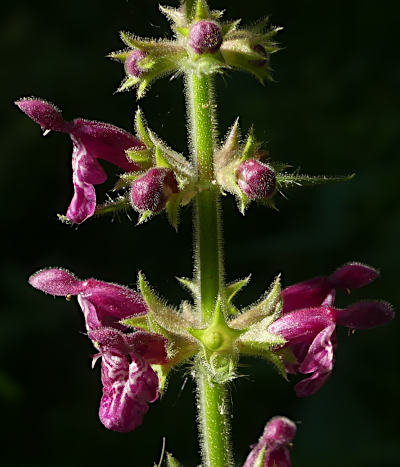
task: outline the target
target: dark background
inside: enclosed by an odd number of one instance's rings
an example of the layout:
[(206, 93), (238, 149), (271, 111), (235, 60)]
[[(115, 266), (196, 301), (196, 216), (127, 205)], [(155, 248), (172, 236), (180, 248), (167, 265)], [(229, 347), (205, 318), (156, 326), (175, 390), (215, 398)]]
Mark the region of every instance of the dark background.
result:
[[(142, 227), (135, 227), (135, 216), (90, 220), (77, 229), (60, 223), (55, 214), (65, 212), (71, 197), (70, 141), (64, 135), (52, 134), (43, 139), (39, 128), (12, 105), (13, 99), (33, 95), (48, 99), (62, 108), (66, 119), (81, 117), (110, 122), (131, 130), (136, 103), (133, 93), (112, 95), (124, 75), (122, 67), (103, 57), (109, 52), (123, 48), (117, 31), (129, 30), (144, 36), (166, 37), (170, 28), (153, 1), (113, 1), (75, 0), (60, 2), (21, 0), (17, 2), (3, 2), (0, 22), (1, 72), (1, 110), (2, 239), (0, 355), (1, 459), (2, 466), (49, 466), (112, 465), (151, 466), (159, 457), (163, 435), (169, 450), (188, 466), (199, 464), (192, 383), (181, 370), (172, 377), (166, 397), (152, 405), (142, 427), (127, 435), (105, 431), (96, 416), (100, 397), (99, 368), (91, 370), (89, 357), (94, 351), (83, 332), (83, 321), (76, 303), (43, 295), (26, 285), (28, 276), (41, 267), (64, 266), (82, 278), (93, 277), (134, 286), (139, 267), (172, 304), (188, 297), (173, 278), (192, 274), (191, 208), (184, 210), (180, 232), (176, 234), (162, 215)], [(297, 191), (278, 201), (280, 214), (254, 205), (243, 219), (229, 196), (223, 202), (227, 281), (253, 273), (250, 286), (240, 295), (239, 304), (245, 305), (258, 298), (278, 272), (282, 272), (285, 285), (331, 271), (349, 260), (357, 260), (380, 268), (383, 276), (368, 288), (337, 300), (340, 306), (362, 298), (383, 298), (398, 306), (399, 236), (400, 232), (398, 135), (400, 98), (397, 35), (399, 8), (394, 2), (337, 1), (333, 2), (234, 1), (214, 0), (214, 8), (228, 8), (227, 17), (252, 21), (265, 14), (271, 14), (272, 22), (285, 28), (278, 37), (285, 49), (273, 58), (275, 83), (262, 87), (248, 75), (233, 72), (218, 80), (219, 128), (222, 136), (238, 114), (245, 132), (252, 123), (275, 159), (286, 161), (310, 174), (346, 174), (356, 172), (358, 177), (350, 183)], [(347, 336), (345, 329), (340, 331), (337, 363), (331, 380), (316, 396), (297, 400), (292, 387), (278, 376), (266, 361), (242, 361), (243, 376), (232, 384), (233, 434), (237, 464), (242, 465), (250, 444), (255, 442), (268, 418), (280, 413), (299, 422), (292, 457), (294, 466), (389, 467), (400, 465), (398, 417), (398, 319), (389, 326)], [(151, 127), (177, 150), (186, 151), (182, 81), (158, 81), (141, 103)], [(116, 179), (110, 175), (109, 184), (97, 190), (100, 201)]]

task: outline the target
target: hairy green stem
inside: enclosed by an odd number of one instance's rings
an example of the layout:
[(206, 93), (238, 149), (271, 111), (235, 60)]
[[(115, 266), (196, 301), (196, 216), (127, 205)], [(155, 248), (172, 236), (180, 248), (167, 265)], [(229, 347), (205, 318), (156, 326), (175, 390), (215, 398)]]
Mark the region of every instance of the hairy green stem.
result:
[[(215, 128), (216, 124), (214, 115), (215, 107), (213, 92), (213, 82), (211, 77), (203, 75), (200, 76), (189, 72), (186, 78), (188, 115), (190, 120), (190, 136), (194, 161), (197, 168), (199, 186), (206, 187), (197, 195), (194, 221), (195, 233), (195, 269), (200, 288), (199, 305), (203, 324), (209, 323), (214, 312), (218, 295), (224, 296), (224, 274), (223, 267), (221, 221), (219, 206), (219, 195), (214, 183), (214, 174), (213, 155), (215, 147)], [(226, 385), (211, 382), (198, 361), (196, 379), (197, 379), (200, 431), (202, 442), (203, 467), (227, 467), (232, 465), (229, 420), (229, 400)]]

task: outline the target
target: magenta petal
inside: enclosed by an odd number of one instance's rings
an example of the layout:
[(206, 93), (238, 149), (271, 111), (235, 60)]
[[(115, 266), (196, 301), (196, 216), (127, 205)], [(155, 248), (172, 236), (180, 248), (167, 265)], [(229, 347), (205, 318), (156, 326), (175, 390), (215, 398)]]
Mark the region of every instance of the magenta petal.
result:
[(303, 308), (320, 306), (323, 303), (326, 297), (331, 291), (332, 287), (326, 277), (318, 277), (313, 279), (292, 285), (282, 290), (283, 308), (283, 313), (287, 313), (294, 310)]
[(341, 289), (351, 289), (364, 287), (373, 281), (379, 276), (379, 272), (375, 269), (369, 266), (359, 263), (349, 263), (338, 269), (328, 278), (333, 287)]
[(316, 393), (323, 385), (330, 375), (333, 368), (335, 357), (334, 353), (333, 336), (335, 332), (335, 325), (333, 323), (318, 334), (310, 346), (306, 356), (299, 368), (299, 372), (306, 374), (313, 373), (310, 377), (303, 380), (296, 384), (295, 389), (298, 397), (305, 397)]
[(325, 383), (329, 379), (331, 372), (326, 373), (321, 375), (316, 372), (309, 377), (299, 382), (295, 385), (295, 390), (297, 397), (307, 397), (316, 393)]
[(94, 158), (100, 158), (108, 161), (127, 171), (135, 171), (139, 169), (139, 165), (129, 160), (126, 156), (125, 151), (130, 148), (145, 149), (143, 143), (131, 134), (113, 125), (105, 123), (80, 119), (75, 119), (73, 123), (75, 127), (71, 133), (85, 148), (87, 153)]
[(100, 164), (97, 159), (91, 156), (84, 152), (75, 165), (76, 175), (79, 180), (85, 183), (94, 185), (104, 183), (107, 179), (106, 173)]
[(93, 185), (88, 184), (77, 179), (75, 176), (73, 180), (74, 190), (74, 195), (71, 201), (66, 214), (66, 218), (70, 221), (74, 223), (79, 224), (83, 222), (94, 214), (96, 206), (96, 194)]
[(290, 443), (293, 439), (296, 433), (296, 424), (289, 419), (285, 417), (280, 416), (276, 416), (271, 419), (267, 424), (264, 430), (262, 438), (270, 442), (281, 445)]
[(144, 300), (140, 294), (126, 287), (116, 284), (100, 281), (94, 279), (90, 279), (82, 283), (82, 289), (81, 296), (91, 302), (97, 309), (100, 314), (105, 314), (118, 321), (131, 316), (139, 314), (143, 314), (147, 312), (147, 308)]
[(392, 305), (383, 301), (361, 301), (350, 306), (345, 309), (337, 310), (337, 323), (354, 329), (367, 329), (386, 324), (394, 318), (394, 311)]
[(130, 364), (128, 358), (117, 355), (106, 353), (102, 358), (102, 371), (103, 395), (100, 403), (99, 416), (101, 421), (108, 429), (121, 432), (131, 431), (141, 424), (143, 416), (148, 411), (148, 403), (157, 399), (158, 395), (158, 378), (148, 363), (139, 357), (134, 357)]
[(299, 368), (299, 371), (306, 374), (318, 371), (322, 372), (331, 371), (333, 367), (334, 355), (334, 350), (331, 338), (335, 330), (335, 324), (332, 324), (327, 327), (318, 334), (310, 346), (306, 356)]
[(64, 121), (59, 110), (52, 104), (43, 100), (34, 98), (24, 98), (14, 102), (27, 116), (40, 125), (43, 129), (64, 132), (69, 132), (71, 125), (70, 123)]
[(264, 467), (291, 467), (291, 462), (289, 450), (285, 446), (280, 448), (276, 449), (267, 452), (264, 463)]
[(168, 341), (162, 336), (157, 334), (140, 331), (137, 332), (126, 334), (126, 339), (129, 346), (134, 349), (134, 352), (142, 356), (145, 360), (151, 364), (164, 364), (168, 362), (166, 346)]
[(129, 352), (129, 348), (127, 344), (125, 334), (115, 329), (111, 328), (103, 327), (105, 328), (100, 328), (89, 331), (88, 336), (89, 334), (90, 339), (98, 343), (102, 352), (107, 352), (114, 351), (123, 355), (127, 355)]
[[(102, 321), (98, 314), (96, 307), (90, 301), (86, 299), (81, 297), (81, 295), (78, 295), (78, 302), (80, 306), (85, 319), (86, 328), (88, 332), (107, 326)], [(107, 323), (108, 326), (112, 324)]]
[(309, 308), (293, 311), (284, 315), (271, 324), (268, 328), (269, 332), (280, 335), (290, 343), (288, 344), (296, 344), (304, 342), (311, 342), (320, 331), (334, 322), (335, 318), (335, 309), (328, 307), (322, 307), (318, 308)]
[(58, 296), (77, 295), (81, 289), (81, 281), (68, 271), (60, 268), (53, 268), (51, 269), (47, 269), (41, 270), (31, 276), (29, 280), (30, 285), (46, 293)]

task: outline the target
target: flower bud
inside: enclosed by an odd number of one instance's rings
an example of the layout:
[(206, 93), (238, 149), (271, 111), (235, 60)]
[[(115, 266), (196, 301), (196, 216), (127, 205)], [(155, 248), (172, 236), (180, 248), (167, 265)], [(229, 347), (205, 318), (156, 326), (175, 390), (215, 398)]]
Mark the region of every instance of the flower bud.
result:
[(293, 439), (296, 433), (296, 426), (294, 422), (285, 417), (280, 416), (276, 416), (270, 420), (267, 424), (265, 428), (263, 437), (271, 442), (281, 445), (290, 443)]
[(237, 179), (237, 183), (243, 192), (251, 199), (267, 198), (272, 195), (276, 187), (276, 180), (275, 171), (267, 165), (257, 160), (249, 159), (240, 164), (236, 174)]
[(254, 467), (260, 465), (264, 467), (291, 467), (290, 453), (288, 447), (290, 443), (293, 439), (296, 433), (296, 425), (286, 417), (276, 416), (271, 419), (267, 424), (262, 435), (257, 444), (252, 446), (252, 450), (248, 456), (243, 467)]
[(134, 77), (139, 77), (143, 72), (143, 71), (138, 64), (139, 61), (144, 58), (147, 54), (143, 51), (138, 49), (134, 49), (128, 56), (126, 59), (125, 64), (125, 70), (128, 75)]
[(151, 169), (145, 174), (132, 183), (131, 194), (131, 200), (133, 207), (140, 211), (151, 211), (155, 213), (160, 212), (165, 206), (170, 196), (174, 193), (178, 193), (179, 191), (177, 181), (174, 173), (171, 169), (159, 167), (156, 167)]
[(253, 60), (252, 59), (252, 64), (253, 64), (259, 67), (263, 67), (267, 63), (268, 59), (268, 54), (263, 46), (259, 44), (256, 44), (251, 47), (254, 51), (265, 57), (265, 59)]
[(189, 46), (193, 49), (195, 53), (199, 54), (210, 53), (214, 53), (218, 51), (222, 43), (223, 38), (222, 33), (220, 26), (213, 22), (205, 20), (203, 20), (196, 23), (191, 27), (189, 35)]

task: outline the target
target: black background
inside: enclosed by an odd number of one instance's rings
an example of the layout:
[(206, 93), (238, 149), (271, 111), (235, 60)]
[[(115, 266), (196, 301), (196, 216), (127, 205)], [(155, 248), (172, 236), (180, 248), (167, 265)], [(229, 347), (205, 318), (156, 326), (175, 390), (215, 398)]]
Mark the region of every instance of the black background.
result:
[[(175, 373), (164, 398), (152, 405), (142, 427), (127, 435), (105, 431), (96, 417), (100, 395), (99, 368), (90, 370), (91, 345), (83, 334), (83, 322), (77, 304), (43, 295), (26, 285), (28, 276), (41, 267), (64, 266), (82, 278), (93, 277), (134, 286), (139, 267), (167, 300), (175, 304), (187, 296), (173, 277), (192, 274), (191, 207), (184, 210), (178, 235), (162, 215), (142, 227), (135, 227), (135, 215), (90, 220), (77, 229), (59, 223), (55, 214), (65, 212), (72, 193), (69, 140), (64, 135), (52, 134), (42, 139), (40, 129), (11, 104), (14, 99), (32, 95), (48, 99), (60, 107), (66, 119), (80, 117), (110, 122), (131, 130), (136, 103), (134, 93), (113, 94), (123, 76), (122, 67), (103, 57), (109, 52), (123, 48), (117, 31), (129, 30), (143, 36), (167, 37), (170, 28), (153, 1), (100, 1), (88, 0), (61, 2), (23, 0), (3, 3), (0, 23), (1, 71), (1, 110), (2, 239), (0, 355), (1, 459), (3, 466), (46, 466), (115, 465), (150, 466), (159, 458), (163, 435), (170, 451), (189, 467), (199, 463), (192, 382), (186, 370)], [(331, 2), (237, 1), (215, 0), (211, 6), (228, 9), (226, 17), (251, 21), (270, 13), (273, 24), (285, 26), (278, 37), (284, 49), (273, 58), (275, 83), (262, 87), (248, 75), (233, 72), (218, 80), (219, 129), (222, 136), (238, 114), (245, 132), (252, 123), (274, 159), (288, 162), (308, 174), (358, 174), (352, 183), (289, 192), (289, 200), (279, 199), (279, 213), (253, 205), (244, 219), (237, 211), (234, 200), (227, 196), (223, 203), (227, 281), (252, 273), (252, 282), (238, 299), (243, 306), (258, 298), (278, 272), (282, 272), (285, 285), (329, 272), (352, 259), (380, 268), (383, 276), (368, 288), (338, 299), (339, 306), (363, 298), (382, 298), (399, 305), (398, 277), (400, 220), (398, 175), (399, 73), (397, 34), (399, 7), (393, 1), (365, 2), (355, 0)], [(389, 467), (400, 464), (398, 417), (398, 320), (389, 326), (349, 336), (341, 329), (335, 370), (330, 381), (316, 396), (297, 400), (291, 383), (284, 382), (266, 362), (245, 360), (240, 368), (243, 376), (232, 384), (233, 434), (237, 465), (243, 464), (249, 445), (257, 440), (267, 419), (279, 413), (299, 422), (292, 457), (294, 466)], [(151, 127), (176, 150), (187, 151), (182, 81), (158, 81), (141, 103)], [(97, 190), (100, 201), (116, 180), (112, 174), (106, 184)]]

